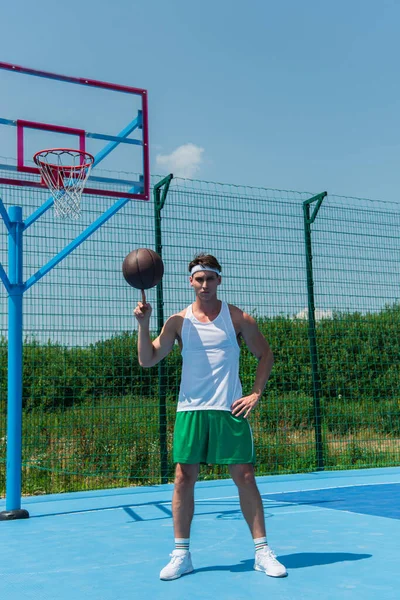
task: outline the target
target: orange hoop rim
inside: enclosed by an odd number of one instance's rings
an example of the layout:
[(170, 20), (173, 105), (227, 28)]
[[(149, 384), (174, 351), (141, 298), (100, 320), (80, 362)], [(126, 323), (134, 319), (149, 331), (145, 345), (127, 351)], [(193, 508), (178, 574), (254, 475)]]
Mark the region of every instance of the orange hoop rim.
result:
[[(44, 149), (39, 151), (34, 154), (33, 159), (36, 164), (39, 168), (48, 167), (57, 171), (62, 170), (76, 171), (88, 168), (92, 166), (95, 160), (93, 155), (88, 152), (77, 149), (65, 148), (52, 148), (48, 149)], [(74, 153), (83, 157), (85, 162), (78, 165), (64, 165), (56, 164), (42, 160), (42, 155), (53, 153), (51, 152), (70, 153)]]

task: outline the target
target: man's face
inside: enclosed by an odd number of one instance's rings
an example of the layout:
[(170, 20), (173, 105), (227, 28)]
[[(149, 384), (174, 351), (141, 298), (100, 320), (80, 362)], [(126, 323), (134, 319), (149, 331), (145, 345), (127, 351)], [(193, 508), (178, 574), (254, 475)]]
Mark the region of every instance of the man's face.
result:
[(199, 298), (206, 299), (210, 298), (216, 295), (216, 291), (218, 286), (221, 282), (221, 277), (215, 273), (210, 271), (197, 271), (194, 275), (190, 277), (190, 283), (194, 290), (196, 294)]

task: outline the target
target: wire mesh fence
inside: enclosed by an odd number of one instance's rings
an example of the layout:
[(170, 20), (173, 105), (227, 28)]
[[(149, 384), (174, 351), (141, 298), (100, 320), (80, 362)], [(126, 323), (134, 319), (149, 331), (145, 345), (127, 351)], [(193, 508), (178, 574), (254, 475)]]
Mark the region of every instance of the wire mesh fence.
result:
[[(326, 197), (312, 226), (313, 287), (316, 323), (314, 332), (310, 333), (303, 204), (312, 194), (173, 179), (161, 216), (162, 253), (165, 266), (163, 282), (163, 310), (166, 318), (194, 301), (188, 281), (187, 264), (200, 250), (215, 254), (222, 266), (221, 298), (255, 316), (275, 355), (275, 365), (264, 396), (251, 418), (257, 457), (256, 473), (261, 474), (304, 472), (317, 469), (317, 452), (321, 452), (324, 468), (331, 469), (396, 465), (400, 463), (400, 306), (398, 301), (400, 208), (397, 204), (330, 196)], [(24, 294), (23, 459), (23, 491), (30, 494), (158, 483), (173, 478), (172, 433), (182, 364), (178, 347), (164, 360), (162, 380), (159, 368), (143, 369), (137, 364), (136, 323), (131, 313), (140, 295), (126, 284), (121, 273), (122, 260), (134, 247), (155, 247), (155, 216), (152, 202), (130, 202), (91, 237)], [(113, 203), (105, 197), (85, 196), (79, 222), (57, 220), (50, 211), (25, 232), (24, 279), (32, 275)], [(7, 293), (1, 292), (0, 485), (4, 493), (6, 445), (7, 345)], [(25, 219), (48, 198), (43, 190), (2, 187), (0, 193), (5, 205), (22, 204)], [(321, 411), (321, 447), (317, 449), (315, 401), (310, 353), (310, 335), (316, 338)], [(243, 346), (240, 373), (245, 394), (252, 387), (257, 361)], [(204, 465), (200, 478), (226, 477), (226, 468)], [(155, 336), (157, 328), (157, 298), (155, 288), (146, 293), (154, 309), (150, 326)], [(7, 270), (7, 235), (5, 227), (0, 238), (0, 260)]]

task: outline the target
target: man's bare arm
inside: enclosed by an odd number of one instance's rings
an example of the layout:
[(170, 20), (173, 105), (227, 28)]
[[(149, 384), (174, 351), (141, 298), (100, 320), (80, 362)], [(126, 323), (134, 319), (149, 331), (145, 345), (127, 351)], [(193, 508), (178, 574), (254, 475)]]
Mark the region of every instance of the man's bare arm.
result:
[(252, 390), (250, 394), (234, 402), (232, 406), (232, 413), (236, 416), (242, 415), (246, 417), (258, 402), (263, 392), (270, 375), (274, 362), (273, 353), (267, 341), (260, 331), (256, 321), (248, 314), (242, 313), (238, 319), (240, 329), (240, 333), (250, 351), (258, 360), (256, 374)]
[(162, 359), (166, 357), (172, 349), (177, 338), (177, 333), (178, 315), (174, 315), (168, 319), (164, 325), (160, 334), (153, 342), (151, 339), (149, 329), (149, 322), (152, 310), (150, 304), (143, 305), (140, 301), (134, 311), (134, 314), (138, 322), (138, 360), (141, 367), (149, 368), (159, 363)]
[(260, 398), (264, 390), (271, 373), (274, 362), (274, 359), (272, 351), (267, 341), (260, 331), (256, 322), (252, 317), (244, 313), (243, 320), (242, 336), (250, 351), (259, 361), (256, 372), (255, 380), (253, 385), (252, 394), (256, 394)]

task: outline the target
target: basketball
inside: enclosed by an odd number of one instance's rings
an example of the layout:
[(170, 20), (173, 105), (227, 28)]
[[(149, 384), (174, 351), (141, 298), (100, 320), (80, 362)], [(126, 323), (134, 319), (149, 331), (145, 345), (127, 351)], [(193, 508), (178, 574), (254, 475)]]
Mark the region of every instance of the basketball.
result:
[(140, 248), (132, 251), (126, 256), (123, 262), (122, 269), (123, 275), (128, 284), (137, 289), (143, 290), (151, 288), (157, 285), (163, 277), (164, 269), (163, 261), (159, 255), (151, 249), (145, 248)]

